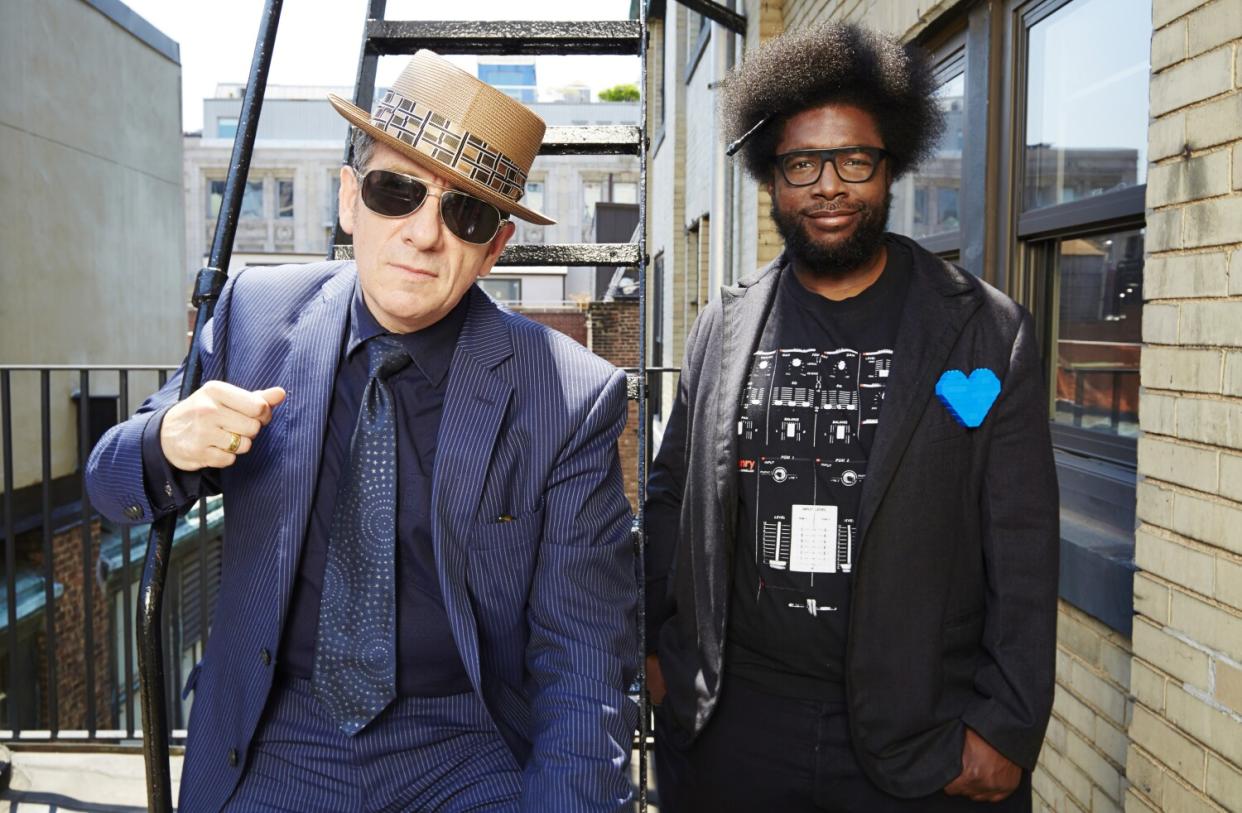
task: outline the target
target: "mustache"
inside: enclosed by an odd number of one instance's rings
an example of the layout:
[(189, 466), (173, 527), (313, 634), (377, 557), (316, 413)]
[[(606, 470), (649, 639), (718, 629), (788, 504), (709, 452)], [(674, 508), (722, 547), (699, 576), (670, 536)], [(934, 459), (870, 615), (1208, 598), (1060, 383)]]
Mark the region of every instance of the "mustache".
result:
[(819, 206), (809, 209), (803, 210), (804, 216), (813, 216), (821, 214), (853, 214), (865, 211), (869, 208), (865, 205), (827, 204), (829, 205)]

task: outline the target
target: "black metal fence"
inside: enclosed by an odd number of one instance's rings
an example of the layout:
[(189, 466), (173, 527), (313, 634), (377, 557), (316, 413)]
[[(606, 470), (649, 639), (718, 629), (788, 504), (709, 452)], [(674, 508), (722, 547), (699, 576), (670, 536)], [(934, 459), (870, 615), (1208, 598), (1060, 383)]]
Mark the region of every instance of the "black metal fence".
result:
[[(128, 416), (145, 397), (162, 386), (174, 365), (0, 365), (0, 440), (4, 474), (0, 521), (4, 550), (3, 582), (0, 586), (0, 740), (127, 740), (141, 733), (134, 630), (136, 593), (147, 542), (146, 527), (116, 527), (93, 510), (84, 483), (85, 463), (93, 445), (109, 427)], [(223, 512), (218, 499), (205, 499), (179, 521), (174, 541), (165, 625), (169, 698), (176, 698), (168, 716), (176, 737), (188, 719), (189, 701), (181, 699), (180, 687), (205, 646), (218, 581)]]
[[(4, 549), (3, 575), (0, 579), (0, 741), (61, 740), (115, 742), (141, 737), (134, 624), (137, 587), (147, 543), (147, 526), (116, 527), (92, 509), (84, 483), (85, 462), (94, 444), (107, 429), (133, 412), (145, 397), (163, 385), (174, 365), (0, 365), (0, 455), (3, 467), (0, 525)], [(182, 698), (181, 688), (205, 647), (218, 588), (224, 519), (220, 498), (207, 498), (181, 519), (175, 532), (165, 612), (166, 694), (172, 701), (169, 716), (174, 740), (182, 740), (192, 698)], [(671, 400), (660, 395), (675, 386), (677, 368), (648, 367), (648, 405), (643, 423), (626, 430), (637, 433), (636, 453), (646, 457)], [(631, 397), (637, 397), (637, 369), (631, 369)]]

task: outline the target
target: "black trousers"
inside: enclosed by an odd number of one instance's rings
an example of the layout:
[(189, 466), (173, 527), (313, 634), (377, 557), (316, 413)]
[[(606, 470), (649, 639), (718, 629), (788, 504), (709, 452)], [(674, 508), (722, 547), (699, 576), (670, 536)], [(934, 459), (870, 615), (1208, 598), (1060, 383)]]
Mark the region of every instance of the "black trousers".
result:
[(1001, 803), (984, 803), (938, 793), (915, 799), (902, 799), (883, 792), (867, 778), (857, 762), (852, 749), (844, 705), (787, 698), (769, 694), (737, 678), (728, 679), (711, 721), (687, 750), (678, 749), (666, 735), (669, 723), (660, 709), (656, 711), (655, 766), (660, 813), (910, 813), (932, 813), (966, 811), (977, 813), (1029, 813), (1031, 808), (1030, 774), (1025, 772), (1019, 788)]

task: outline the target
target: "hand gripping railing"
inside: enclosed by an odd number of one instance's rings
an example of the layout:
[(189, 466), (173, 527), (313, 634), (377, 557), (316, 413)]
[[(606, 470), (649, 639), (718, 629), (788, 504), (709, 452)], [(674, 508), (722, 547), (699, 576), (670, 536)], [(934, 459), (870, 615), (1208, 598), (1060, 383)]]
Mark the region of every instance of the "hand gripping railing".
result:
[[(231, 157), (230, 166), (207, 266), (198, 272), (192, 301), (197, 311), (190, 348), (184, 363), (180, 394), (183, 400), (201, 385), (200, 341), (225, 282), (262, 105), (283, 0), (267, 0), (260, 24)], [(137, 613), (138, 647), (144, 756), (146, 769), (148, 809), (160, 813), (172, 812), (168, 722), (161, 617), (163, 593), (176, 518), (174, 513), (153, 522), (142, 575)]]

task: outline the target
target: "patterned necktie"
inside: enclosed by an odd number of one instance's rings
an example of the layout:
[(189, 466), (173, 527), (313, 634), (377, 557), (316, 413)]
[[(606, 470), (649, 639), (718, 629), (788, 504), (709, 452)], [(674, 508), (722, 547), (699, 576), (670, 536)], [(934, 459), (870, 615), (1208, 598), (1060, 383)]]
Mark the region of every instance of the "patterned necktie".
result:
[(369, 376), (350, 446), (347, 466), (343, 469), (328, 542), (312, 679), (313, 694), (344, 733), (353, 736), (379, 714), (396, 697), (395, 604), (396, 426), (394, 398), (385, 380), (412, 360), (400, 343), (390, 336), (377, 336), (366, 342)]

